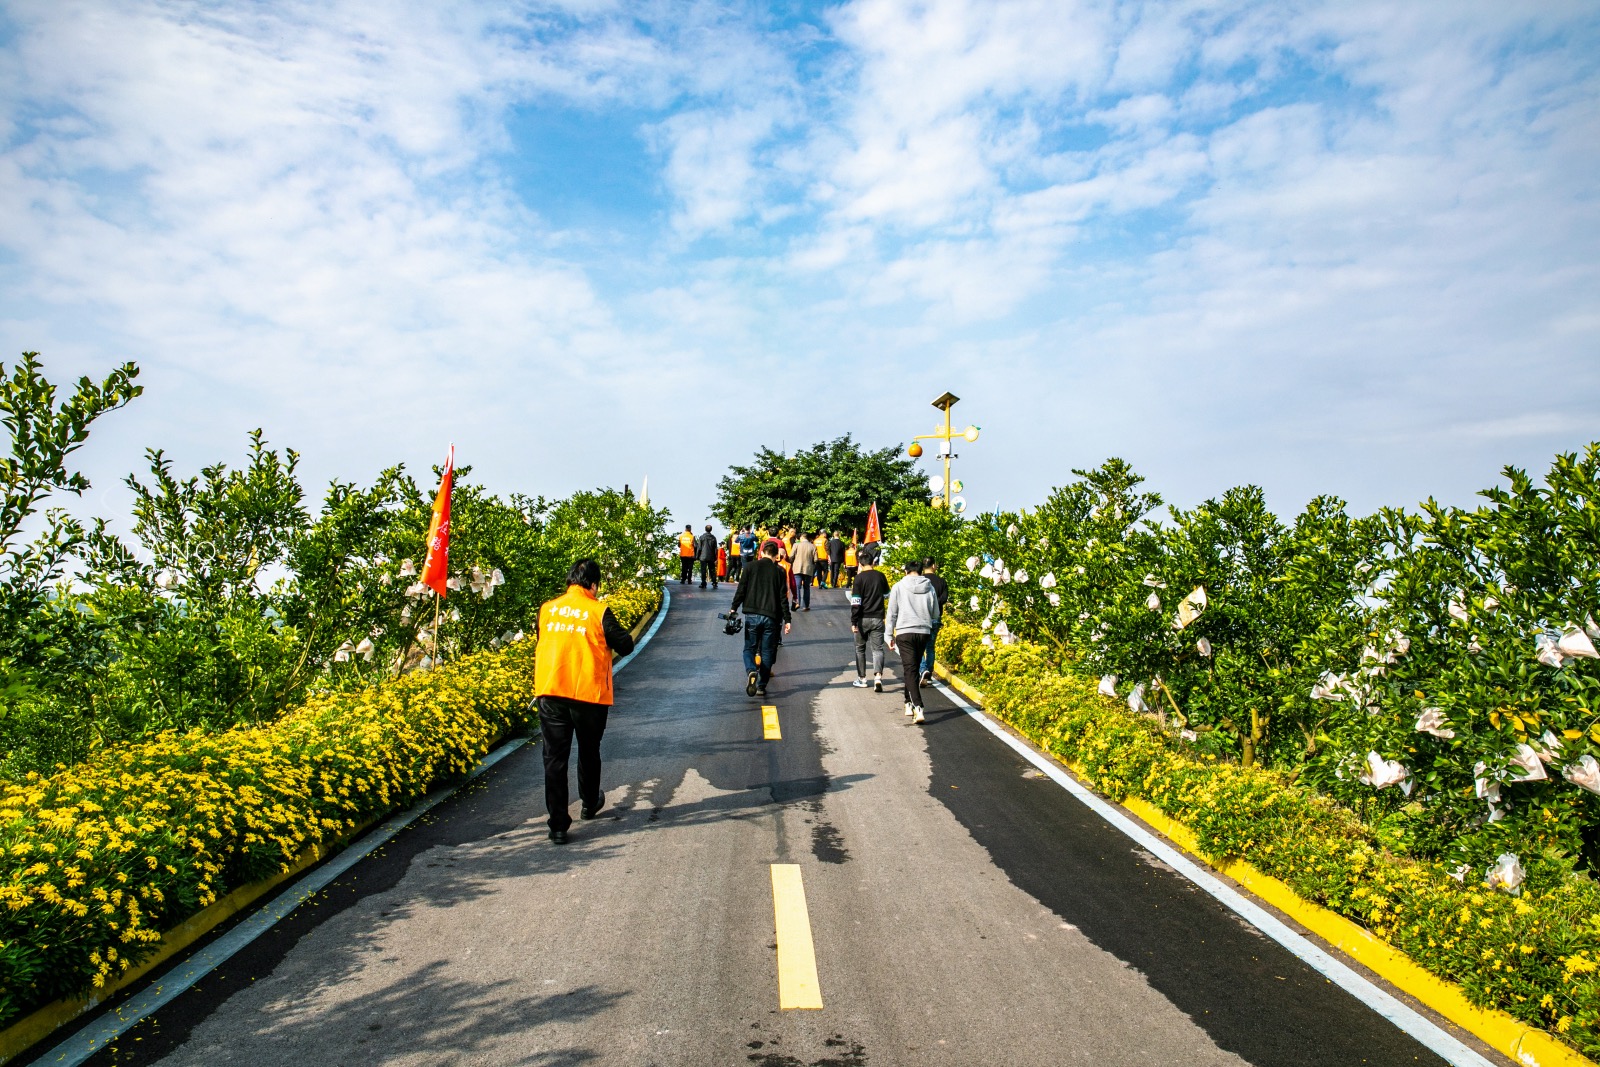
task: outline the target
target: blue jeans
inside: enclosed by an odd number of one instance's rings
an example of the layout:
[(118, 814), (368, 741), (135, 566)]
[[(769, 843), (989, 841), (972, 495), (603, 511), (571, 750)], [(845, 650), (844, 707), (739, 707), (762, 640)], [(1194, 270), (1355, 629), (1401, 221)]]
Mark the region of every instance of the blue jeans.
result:
[(935, 660), (935, 647), (941, 624), (935, 623), (931, 628), (928, 638), (926, 649), (923, 659), (922, 672), (931, 674), (934, 668)]
[[(781, 632), (781, 622), (765, 615), (746, 613), (744, 617), (745, 640), (743, 653), (746, 672), (759, 672), (760, 685), (764, 687), (770, 679), (775, 661)], [(756, 656), (759, 651), (761, 663), (757, 665)]]
[(794, 600), (803, 607), (808, 609), (810, 605), (811, 593), (812, 574), (802, 574), (798, 573), (794, 575), (795, 583)]

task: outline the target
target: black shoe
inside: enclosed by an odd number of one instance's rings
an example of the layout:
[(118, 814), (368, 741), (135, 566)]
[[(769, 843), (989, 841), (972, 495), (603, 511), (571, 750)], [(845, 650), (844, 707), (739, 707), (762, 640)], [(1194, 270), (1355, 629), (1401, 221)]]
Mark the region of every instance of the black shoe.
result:
[(755, 694), (758, 697), (767, 697), (767, 689), (763, 686), (758, 688)]
[(701, 590), (704, 590), (708, 587), (704, 584), (701, 584), (700, 587)]
[(751, 670), (748, 674), (746, 689), (745, 689), (747, 696), (753, 696), (757, 695), (759, 684), (759, 673)]
[(933, 682), (933, 673), (930, 671), (926, 671), (922, 673), (920, 684), (923, 686), (930, 686)]
[(811, 609), (809, 605), (806, 605), (802, 610), (808, 613)]
[(568, 843), (568, 831), (564, 830), (552, 830), (549, 833), (549, 838), (552, 843), (559, 845), (564, 845)]
[(881, 693), (884, 691), (882, 683), (881, 677), (876, 677), (874, 680), (874, 692)]
[(598, 804), (593, 807), (583, 806), (580, 810), (581, 819), (590, 820), (596, 818), (605, 804), (603, 796)]

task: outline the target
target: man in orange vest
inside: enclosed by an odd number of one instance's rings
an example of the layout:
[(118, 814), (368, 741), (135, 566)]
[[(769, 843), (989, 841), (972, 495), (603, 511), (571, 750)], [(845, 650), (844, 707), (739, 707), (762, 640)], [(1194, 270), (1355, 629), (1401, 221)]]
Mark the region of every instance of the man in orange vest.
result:
[(692, 524), (685, 526), (685, 531), (679, 535), (680, 559), (680, 585), (688, 585), (693, 577), (693, 571), (697, 550), (697, 540), (693, 532)]
[(593, 819), (605, 803), (600, 786), (600, 745), (613, 699), (612, 652), (625, 656), (634, 649), (634, 640), (596, 596), (602, 574), (596, 561), (586, 558), (574, 564), (567, 575), (567, 592), (541, 606), (535, 669), (535, 688), (540, 717), (550, 841), (566, 844), (572, 819), (569, 813), (568, 762), (574, 735), (578, 743), (578, 786), (582, 819)]

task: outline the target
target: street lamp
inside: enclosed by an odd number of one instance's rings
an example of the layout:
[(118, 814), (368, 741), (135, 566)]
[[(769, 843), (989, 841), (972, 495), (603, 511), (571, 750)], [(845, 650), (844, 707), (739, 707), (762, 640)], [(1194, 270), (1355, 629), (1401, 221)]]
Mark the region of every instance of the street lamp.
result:
[[(952, 498), (952, 484), (950, 476), (950, 461), (959, 456), (951, 452), (951, 442), (959, 438), (971, 442), (977, 442), (981, 429), (973, 424), (958, 432), (952, 428), (951, 409), (960, 399), (948, 391), (931, 403), (933, 407), (944, 411), (944, 428), (931, 434), (913, 436), (909, 452), (912, 458), (919, 458), (924, 450), (916, 442), (922, 440), (938, 440), (944, 442), (941, 452), (944, 469), (942, 506), (949, 510)], [(935, 507), (942, 503), (935, 499)]]

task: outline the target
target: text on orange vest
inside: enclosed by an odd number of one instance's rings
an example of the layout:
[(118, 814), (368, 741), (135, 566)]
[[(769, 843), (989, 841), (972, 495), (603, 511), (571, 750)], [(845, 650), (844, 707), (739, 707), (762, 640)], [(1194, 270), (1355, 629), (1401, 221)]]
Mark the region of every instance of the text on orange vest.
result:
[(613, 702), (612, 660), (604, 635), (603, 619), (606, 608), (587, 590), (579, 586), (570, 586), (565, 594), (544, 604), (540, 611), (535, 670), (536, 696), (554, 696), (579, 701), (609, 705)]

